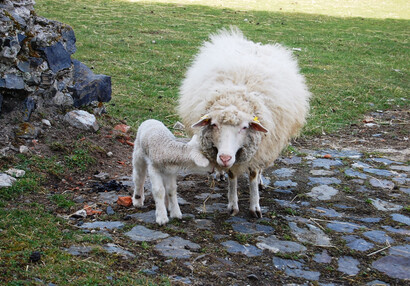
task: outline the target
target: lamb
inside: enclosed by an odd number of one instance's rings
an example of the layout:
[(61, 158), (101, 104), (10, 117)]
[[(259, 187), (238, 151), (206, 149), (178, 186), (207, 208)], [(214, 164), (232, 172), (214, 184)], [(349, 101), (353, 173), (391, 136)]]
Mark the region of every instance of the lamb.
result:
[(264, 45), (247, 40), (239, 29), (233, 27), (229, 30), (224, 29), (211, 36), (209, 42), (205, 42), (189, 68), (181, 85), (178, 107), (178, 112), (190, 135), (197, 134), (200, 138), (201, 149), (212, 164), (217, 164), (228, 172), (228, 211), (233, 215), (238, 214), (237, 177), (245, 172), (249, 172), (250, 188), (250, 213), (256, 217), (262, 217), (259, 201), (259, 184), (262, 170), (271, 165), (292, 137), (297, 136), (300, 130), (305, 123), (309, 108), (309, 99), (311, 95), (306, 85), (304, 77), (300, 74), (297, 62), (289, 50), (278, 44), (268, 44)]
[(156, 222), (160, 225), (166, 224), (169, 220), (167, 214), (167, 209), (169, 210), (171, 218), (182, 218), (182, 216), (177, 199), (177, 184), (176, 182), (177, 172), (189, 169), (191, 171), (203, 173), (212, 170), (208, 159), (201, 153), (198, 136), (193, 136), (189, 143), (179, 142), (166, 126), (159, 121), (151, 119), (145, 121), (140, 125), (135, 139), (132, 162), (133, 164), (133, 181), (135, 186), (132, 198), (133, 205), (140, 208), (144, 203), (144, 184), (148, 170), (150, 180), (152, 187), (152, 193), (156, 207)]

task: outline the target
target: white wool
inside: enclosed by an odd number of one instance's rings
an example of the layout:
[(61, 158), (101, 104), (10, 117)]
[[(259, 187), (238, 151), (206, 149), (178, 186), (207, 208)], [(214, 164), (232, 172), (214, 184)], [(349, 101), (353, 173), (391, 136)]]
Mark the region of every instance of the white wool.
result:
[(151, 119), (142, 123), (138, 130), (134, 145), (133, 158), (133, 170), (134, 192), (132, 197), (133, 205), (139, 207), (143, 206), (144, 200), (144, 184), (146, 177), (148, 171), (152, 187), (152, 192), (156, 206), (156, 222), (161, 225), (168, 222), (167, 207), (171, 217), (181, 218), (182, 216), (178, 203), (176, 191), (177, 187), (176, 183), (177, 171), (189, 170), (196, 172), (206, 172), (211, 170), (208, 159), (201, 153), (197, 135), (195, 136), (187, 143), (182, 142), (177, 140), (173, 134), (159, 121)]
[[(203, 150), (206, 143), (203, 139), (207, 133), (202, 130), (189, 127), (199, 121), (202, 116), (211, 115), (213, 123), (233, 125), (237, 122), (241, 124), (257, 116), (261, 124), (269, 132), (262, 134), (258, 134), (259, 138), (246, 148), (257, 150), (248, 153), (253, 156), (249, 160), (237, 161), (230, 167), (231, 181), (236, 180), (237, 176), (248, 170), (256, 172), (258, 178), (262, 169), (272, 164), (289, 141), (291, 137), (298, 135), (308, 113), (310, 93), (305, 83), (304, 77), (300, 74), (297, 62), (290, 51), (278, 44), (270, 45), (264, 45), (247, 40), (236, 27), (229, 30), (223, 30), (211, 36), (209, 42), (204, 43), (188, 71), (180, 89), (180, 94), (178, 110), (183, 123), (187, 127), (190, 134), (200, 134)], [(260, 214), (258, 187), (251, 181), (251, 211)], [(237, 213), (236, 182), (232, 182), (229, 186), (229, 203), (228, 208), (234, 208), (233, 213)], [(215, 140), (208, 145), (218, 145), (218, 133), (224, 128), (219, 128), (205, 140)], [(208, 159), (215, 162), (219, 158), (212, 158), (207, 154)], [(232, 158), (236, 150), (232, 150)]]

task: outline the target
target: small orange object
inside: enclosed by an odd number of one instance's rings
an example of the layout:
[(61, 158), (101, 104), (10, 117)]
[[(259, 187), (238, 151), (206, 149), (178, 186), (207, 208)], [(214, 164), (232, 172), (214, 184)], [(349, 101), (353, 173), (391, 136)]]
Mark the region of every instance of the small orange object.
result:
[(134, 143), (128, 140), (127, 139), (126, 144), (128, 144), (130, 146), (134, 146)]
[(122, 206), (129, 207), (132, 205), (132, 198), (129, 196), (119, 196), (117, 202), (117, 204)]
[(119, 131), (123, 133), (127, 133), (130, 129), (130, 126), (129, 126), (125, 124), (119, 124), (115, 126), (114, 129), (115, 130)]
[(333, 157), (329, 154), (325, 154), (323, 157), (323, 158), (327, 158), (328, 159)]

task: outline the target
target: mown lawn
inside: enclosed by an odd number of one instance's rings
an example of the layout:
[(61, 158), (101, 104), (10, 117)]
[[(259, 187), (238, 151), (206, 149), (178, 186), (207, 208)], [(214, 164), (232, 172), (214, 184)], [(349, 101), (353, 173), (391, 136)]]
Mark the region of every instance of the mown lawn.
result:
[[(279, 42), (294, 50), (313, 95), (311, 116), (305, 129), (305, 134), (331, 133), (362, 118), (365, 113), (376, 110), (408, 106), (408, 71), (409, 47), (408, 42), (410, 27), (408, 20), (357, 18), (339, 18), (319, 15), (240, 10), (176, 4), (160, 4), (105, 0), (77, 0), (71, 1), (39, 0), (36, 5), (38, 14), (69, 24), (74, 28), (77, 39), (77, 51), (74, 56), (94, 68), (95, 72), (111, 75), (113, 82), (113, 99), (108, 111), (115, 116), (126, 120), (134, 127), (147, 118), (159, 119), (171, 126), (178, 118), (175, 111), (178, 88), (185, 71), (201, 43), (207, 39), (209, 34), (229, 25), (237, 25), (248, 38), (257, 42), (268, 43)], [(390, 12), (384, 11), (387, 17)]]

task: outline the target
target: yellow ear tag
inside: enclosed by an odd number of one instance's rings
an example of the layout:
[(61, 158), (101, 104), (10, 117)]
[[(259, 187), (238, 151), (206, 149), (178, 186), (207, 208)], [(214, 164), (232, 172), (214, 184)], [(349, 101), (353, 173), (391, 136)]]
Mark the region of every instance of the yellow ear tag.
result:
[(210, 115), (206, 114), (199, 119), (201, 120), (207, 119), (210, 117), (208, 116)]
[(256, 115), (253, 119), (253, 122), (258, 123), (260, 123), (257, 116)]

